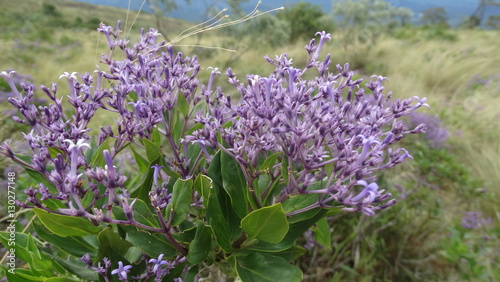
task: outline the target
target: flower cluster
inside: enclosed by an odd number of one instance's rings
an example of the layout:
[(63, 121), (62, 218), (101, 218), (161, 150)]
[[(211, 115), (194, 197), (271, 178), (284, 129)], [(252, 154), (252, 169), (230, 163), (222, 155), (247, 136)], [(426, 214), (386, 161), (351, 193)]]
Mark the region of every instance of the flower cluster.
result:
[(425, 137), (429, 144), (433, 148), (439, 148), (443, 147), (450, 136), (448, 131), (444, 125), (441, 119), (434, 115), (430, 115), (425, 113), (415, 112), (410, 113), (411, 123), (417, 125), (424, 123), (426, 124), (426, 128)]
[[(391, 197), (389, 193), (385, 193), (373, 182), (373, 172), (392, 167), (411, 157), (404, 148), (393, 149), (389, 146), (400, 140), (405, 134), (424, 132), (426, 127), (422, 124), (411, 130), (398, 119), (423, 106), (428, 107), (424, 98), (415, 97), (408, 99), (391, 99), (391, 93), (384, 94), (383, 77), (375, 75), (363, 88), (362, 79), (354, 79), (355, 73), (349, 69), (349, 65), (337, 65), (333, 74), (329, 70), (331, 62), (329, 54), (323, 61), (318, 60), (321, 48), (330, 35), (323, 32), (317, 46), (314, 39), (306, 47), (309, 59), (305, 69), (295, 68), (286, 53), (273, 59), (266, 57), (267, 61), (275, 66), (275, 71), (267, 77), (248, 75), (245, 83), (241, 83), (230, 68), (226, 73), (230, 83), (236, 87), (241, 95), (241, 105), (231, 106), (230, 98), (217, 89), (212, 102), (210, 86), (205, 91), (209, 108), (206, 114), (199, 113), (196, 120), (205, 126), (186, 138), (187, 140), (220, 149), (233, 157), (246, 172), (248, 185), (252, 185), (253, 180), (262, 172), (255, 169), (259, 159), (282, 151), (281, 167), (277, 166), (271, 174), (275, 177), (283, 170), (288, 176), (288, 182), (278, 198), (281, 202), (290, 195), (316, 193), (321, 194), (318, 203), (309, 208), (324, 206), (333, 201), (345, 206), (344, 210), (359, 211), (372, 215), (376, 209), (384, 208), (394, 203), (393, 200), (381, 205), (375, 205)], [(307, 79), (307, 73), (316, 69), (315, 78)], [(365, 187), (359, 192), (352, 191), (354, 186)], [(321, 189), (312, 184), (322, 181)], [(210, 85), (217, 71), (213, 69)], [(218, 140), (216, 132), (220, 132), (222, 140)]]
[(491, 218), (483, 218), (481, 213), (477, 211), (469, 211), (471, 212), (466, 212), (466, 215), (462, 218), (461, 223), (464, 228), (469, 229), (475, 229), (488, 224), (491, 223)]
[[(167, 232), (168, 224), (163, 224), (163, 229), (146, 226), (134, 220), (134, 199), (130, 199), (130, 188), (124, 184), (130, 177), (124, 176), (116, 166), (115, 159), (122, 150), (131, 144), (140, 149), (144, 149), (143, 139), (150, 140), (154, 130), (168, 141), (168, 153), (162, 153), (162, 158), (155, 161), (165, 166), (153, 165), (155, 184), (149, 196), (151, 205), (157, 210), (161, 220), (165, 216), (161, 213), (166, 207), (172, 194), (165, 188), (168, 180), (160, 168), (166, 167), (174, 175), (188, 179), (199, 165), (187, 158), (188, 145), (179, 141), (191, 113), (188, 108), (197, 104), (201, 99), (196, 92), (198, 84), (196, 76), (200, 68), (196, 58), (183, 57), (181, 53), (174, 53), (173, 48), (158, 40), (159, 33), (152, 29), (146, 32), (142, 29), (140, 41), (129, 48), (127, 40), (119, 39), (120, 22), (117, 29), (102, 24), (98, 30), (106, 36), (111, 52), (102, 56), (102, 62), (109, 67), (107, 71), (97, 69), (94, 76), (88, 73), (80, 74), (66, 72), (58, 78), (68, 82), (68, 96), (58, 95), (56, 82), (49, 88), (42, 85), (41, 89), (50, 100), (47, 105), (36, 106), (34, 86), (26, 83), (21, 83), (22, 91), (18, 90), (14, 71), (0, 73), (11, 87), (13, 94), (8, 100), (18, 111), (18, 115), (13, 116), (13, 120), (31, 127), (31, 131), (24, 136), (31, 150), (28, 156), (15, 155), (8, 141), (0, 145), (0, 152), (47, 180), (25, 190), (27, 202), (18, 202), (19, 206), (27, 208), (35, 207), (52, 213), (89, 218), (96, 224), (100, 222), (130, 224), (156, 232)], [(113, 125), (102, 126), (97, 142), (91, 138), (91, 122), (97, 110), (106, 110), (117, 116)], [(48, 200), (61, 201), (66, 207), (53, 210), (43, 203)], [(113, 207), (120, 207), (125, 213), (127, 220), (117, 220), (112, 213)], [(125, 59), (114, 59), (116, 49), (122, 51)], [(182, 254), (185, 249), (169, 238)], [(68, 110), (63, 102), (65, 98), (72, 109)], [(109, 146), (109, 139), (115, 139), (114, 147)], [(182, 114), (176, 110), (183, 106)], [(141, 176), (134, 175), (133, 180)]]
[[(168, 261), (163, 259), (164, 255), (161, 253), (157, 259), (148, 259), (146, 263), (146, 270), (144, 273), (131, 277), (136, 281), (149, 281), (153, 279), (158, 282), (163, 281), (164, 277), (170, 274), (170, 270), (176, 267), (177, 265), (185, 262), (187, 258), (178, 256), (174, 260)], [(123, 261), (118, 261), (118, 267), (111, 270), (111, 261), (105, 257), (102, 262), (98, 262), (97, 266), (95, 266), (89, 254), (86, 254), (79, 259), (87, 265), (87, 268), (93, 269), (96, 273), (100, 275), (108, 282), (110, 277), (115, 276), (121, 281), (128, 281), (131, 268), (132, 270), (132, 265), (123, 265)], [(174, 281), (183, 281), (178, 278), (174, 278)]]

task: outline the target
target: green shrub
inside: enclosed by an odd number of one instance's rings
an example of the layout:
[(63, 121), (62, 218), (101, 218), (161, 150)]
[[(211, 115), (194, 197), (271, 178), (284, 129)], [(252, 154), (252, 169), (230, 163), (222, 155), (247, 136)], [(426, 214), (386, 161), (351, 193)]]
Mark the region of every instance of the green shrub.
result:
[(315, 31), (326, 31), (330, 32), (334, 29), (333, 19), (324, 13), (321, 7), (310, 3), (300, 2), (285, 8), (284, 10), (277, 13), (277, 17), (282, 20), (287, 21), (290, 28), (290, 42), (295, 42), (301, 38), (308, 38), (314, 35)]

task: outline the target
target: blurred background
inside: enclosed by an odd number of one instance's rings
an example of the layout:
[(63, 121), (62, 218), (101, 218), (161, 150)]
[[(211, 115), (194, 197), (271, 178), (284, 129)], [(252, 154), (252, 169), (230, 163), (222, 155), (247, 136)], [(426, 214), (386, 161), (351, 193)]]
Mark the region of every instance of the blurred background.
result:
[[(303, 243), (309, 252), (296, 263), (305, 271), (304, 281), (500, 281), (500, 208), (499, 204), (500, 178), (500, 1), (489, 0), (435, 1), (420, 0), (298, 1), (265, 1), (257, 8), (262, 12), (284, 6), (285, 9), (253, 18), (239, 24), (195, 34), (179, 41), (177, 36), (184, 30), (210, 19), (223, 8), (229, 8), (230, 20), (238, 20), (255, 8), (258, 2), (239, 0), (216, 1), (182, 0), (102, 0), (98, 1), (40, 0), (0, 1), (0, 71), (16, 70), (16, 80), (49, 86), (64, 72), (93, 72), (107, 46), (105, 38), (95, 31), (101, 22), (112, 25), (121, 19), (123, 35), (134, 42), (141, 28), (155, 28), (178, 50), (189, 56), (197, 55), (203, 68), (211, 66), (224, 70), (230, 66), (242, 80), (245, 74), (267, 75), (273, 68), (262, 57), (288, 53), (296, 67), (304, 67), (306, 60), (305, 46), (318, 30), (332, 33), (333, 40), (323, 48), (323, 56), (331, 52), (333, 65), (349, 63), (359, 77), (369, 81), (371, 75), (383, 75), (390, 79), (384, 86), (398, 98), (427, 97), (432, 109), (422, 109), (405, 121), (411, 125), (427, 122), (427, 133), (402, 140), (402, 145), (415, 157), (399, 167), (379, 174), (379, 186), (393, 193), (400, 203), (371, 217), (360, 214), (340, 214), (331, 219), (331, 246), (320, 246), (309, 233), (304, 234)], [(10, 138), (18, 153), (28, 149), (20, 141), (27, 128), (11, 121), (13, 113), (7, 99), (12, 93), (6, 81), (0, 78), (0, 142)], [(2, 157), (0, 161), (0, 176), (6, 177), (9, 171), (18, 171), (18, 199), (23, 199), (21, 191), (31, 185), (21, 170)], [(6, 199), (7, 184), (3, 181), (0, 188), (0, 199)], [(4, 221), (7, 214), (4, 203), (0, 203), (0, 218)], [(57, 93), (64, 97), (66, 84), (62, 82)], [(46, 101), (38, 87), (38, 102), (43, 105)], [(208, 78), (210, 71), (202, 71), (199, 78), (203, 81)], [(236, 93), (235, 89), (224, 86), (225, 93)], [(222, 75), (217, 82), (223, 84), (225, 80)], [(27, 223), (21, 222), (18, 231)]]

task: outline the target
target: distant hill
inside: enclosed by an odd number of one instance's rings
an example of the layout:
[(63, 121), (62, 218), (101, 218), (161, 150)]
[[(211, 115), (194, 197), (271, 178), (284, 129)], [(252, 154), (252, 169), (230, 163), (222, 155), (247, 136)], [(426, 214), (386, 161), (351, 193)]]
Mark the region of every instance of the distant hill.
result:
[[(444, 7), (448, 13), (450, 25), (456, 25), (461, 22), (463, 18), (471, 15), (478, 5), (479, 0), (442, 0), (438, 1), (432, 0), (391, 0), (390, 2), (393, 6), (410, 8), (414, 13), (414, 22), (418, 23), (419, 14), (424, 10), (434, 7)], [(191, 5), (182, 0), (178, 0), (178, 9), (169, 14), (170, 17), (182, 19), (194, 22), (200, 22), (204, 20), (206, 8), (212, 2), (208, 1), (191, 0)], [(259, 10), (263, 11), (300, 2), (300, 0), (263, 0)], [(77, 1), (100, 5), (113, 6), (128, 9), (129, 1), (123, 0), (75, 0)], [(331, 12), (332, 6), (331, 1), (319, 0), (308, 0), (310, 3), (321, 6), (327, 14)], [(140, 10), (143, 0), (131, 0), (130, 3), (130, 9), (135, 10)], [(256, 0), (250, 0), (244, 4), (244, 11), (250, 11), (254, 8), (258, 1)], [(496, 9), (491, 9), (486, 12), (486, 16), (492, 14), (500, 14), (500, 6)], [(219, 10), (227, 6), (219, 3), (214, 6)], [(150, 12), (146, 4), (142, 9), (143, 11)]]

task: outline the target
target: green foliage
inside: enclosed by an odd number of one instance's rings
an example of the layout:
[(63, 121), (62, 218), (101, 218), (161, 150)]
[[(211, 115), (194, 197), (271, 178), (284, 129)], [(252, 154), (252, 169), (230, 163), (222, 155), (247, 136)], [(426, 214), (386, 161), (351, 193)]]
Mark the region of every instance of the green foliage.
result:
[(286, 21), (289, 27), (289, 41), (293, 43), (300, 39), (309, 38), (313, 36), (316, 31), (323, 31), (332, 32), (334, 27), (333, 20), (329, 15), (325, 14), (320, 6), (305, 2), (301, 2), (285, 8), (284, 10), (277, 13), (276, 17), (281, 20)]
[(35, 207), (34, 211), (38, 219), (42, 222), (44, 226), (52, 232), (58, 235), (63, 237), (68, 236), (82, 236), (92, 234), (96, 234), (100, 229), (96, 226), (90, 223), (90, 221), (77, 217), (65, 216), (52, 213), (36, 208)]
[(61, 15), (61, 13), (57, 10), (56, 6), (53, 5), (48, 3), (43, 3), (42, 9), (43, 13), (44, 14), (51, 17), (60, 17)]
[(434, 7), (422, 11), (421, 17), (420, 18), (420, 22), (425, 25), (448, 27), (449, 27), (448, 22), (447, 24), (448, 18), (447, 13), (445, 9), (442, 7)]
[[(418, 175), (425, 184), (426, 182), (429, 188), (448, 189), (458, 189), (463, 196), (473, 193), (475, 188), (479, 188), (481, 186), (481, 182), (471, 176), (470, 169), (461, 163), (449, 148), (432, 148), (420, 143), (416, 143), (414, 146), (416, 147), (415, 162), (414, 160), (415, 165), (418, 169)], [(457, 185), (459, 183), (462, 185)]]
[(302, 273), (300, 269), (294, 266), (289, 264), (287, 260), (283, 258), (263, 253), (251, 253), (243, 257), (237, 256), (235, 260), (234, 265), (239, 277), (244, 281), (254, 282), (267, 281), (271, 282), (274, 281), (283, 281), (298, 282), (302, 280)]
[(486, 23), (484, 24), (487, 26), (493, 29), (500, 29), (500, 15), (490, 15), (488, 18)]
[(424, 26), (408, 26), (400, 28), (394, 31), (393, 34), (396, 38), (400, 39), (409, 40), (416, 42), (423, 40), (429, 41), (434, 40), (440, 40), (453, 42), (457, 41), (458, 37), (457, 31), (451, 29), (445, 26), (441, 25), (437, 25), (431, 26), (428, 25)]
[(290, 41), (291, 27), (287, 21), (280, 19), (273, 15), (263, 15), (245, 23), (227, 27), (220, 31), (224, 36), (223, 46), (230, 48), (236, 48), (240, 50), (246, 50), (246, 48), (260, 48), (282, 46)]
[(289, 230), (289, 227), (281, 202), (272, 206), (261, 208), (250, 213), (242, 219), (241, 224), (242, 228), (250, 238), (254, 238), (266, 242), (274, 244), (281, 242)]
[(390, 3), (382, 0), (362, 0), (360, 1), (346, 0), (345, 1), (337, 2), (333, 5), (333, 15), (336, 20), (336, 25), (338, 28), (336, 32), (340, 47), (345, 51), (349, 62), (353, 68), (362, 69), (366, 66), (366, 59), (370, 50), (376, 45), (378, 40), (383, 34), (391, 32), (398, 27), (403, 26), (408, 23), (412, 15), (412, 11), (406, 8), (394, 6)]
[(483, 226), (473, 229), (467, 229), (458, 224), (454, 225), (449, 228), (449, 238), (443, 240), (442, 243), (443, 248), (440, 255), (455, 267), (455, 271), (459, 274), (461, 279), (467, 280), (486, 279), (497, 280), (500, 276), (497, 266), (500, 262), (500, 258), (495, 254), (495, 250), (500, 242), (499, 234), (500, 226), (490, 222)]

